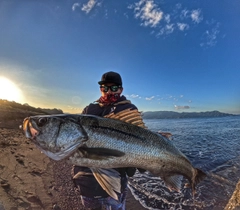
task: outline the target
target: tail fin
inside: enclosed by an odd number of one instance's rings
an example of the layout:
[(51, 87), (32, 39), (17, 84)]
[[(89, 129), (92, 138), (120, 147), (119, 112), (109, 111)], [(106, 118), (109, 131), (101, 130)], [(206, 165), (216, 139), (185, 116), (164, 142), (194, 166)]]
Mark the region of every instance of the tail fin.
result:
[(195, 172), (193, 177), (191, 181), (192, 193), (194, 197), (196, 191), (195, 186), (204, 179), (207, 175), (206, 173), (199, 169), (195, 168)]

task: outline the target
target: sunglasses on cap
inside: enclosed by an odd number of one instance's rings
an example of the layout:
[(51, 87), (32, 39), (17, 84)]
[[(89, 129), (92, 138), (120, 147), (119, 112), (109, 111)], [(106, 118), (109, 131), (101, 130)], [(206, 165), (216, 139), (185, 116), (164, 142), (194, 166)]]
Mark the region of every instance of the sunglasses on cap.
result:
[(101, 91), (106, 92), (108, 92), (109, 89), (113, 92), (119, 91), (117, 90), (122, 87), (118, 85), (107, 86), (103, 85), (101, 86), (100, 87)]

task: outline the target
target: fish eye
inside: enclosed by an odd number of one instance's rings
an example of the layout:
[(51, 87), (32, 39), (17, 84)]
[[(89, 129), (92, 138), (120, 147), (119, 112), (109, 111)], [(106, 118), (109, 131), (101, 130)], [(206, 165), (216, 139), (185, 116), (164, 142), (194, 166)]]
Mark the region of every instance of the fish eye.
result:
[(37, 125), (40, 127), (44, 126), (46, 124), (47, 120), (47, 118), (39, 118), (37, 122)]

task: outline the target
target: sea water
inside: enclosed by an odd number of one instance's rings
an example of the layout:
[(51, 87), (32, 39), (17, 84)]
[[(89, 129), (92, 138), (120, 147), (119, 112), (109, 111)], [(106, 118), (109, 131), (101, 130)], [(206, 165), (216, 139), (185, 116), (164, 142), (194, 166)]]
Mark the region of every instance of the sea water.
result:
[(129, 181), (129, 187), (136, 199), (145, 207), (149, 209), (179, 209), (196, 210), (200, 209), (209, 210), (221, 210), (225, 207), (233, 192), (240, 177), (240, 116), (235, 116), (231, 117), (209, 118), (183, 119), (146, 119), (144, 121), (148, 128), (153, 131), (171, 132), (173, 136), (172, 140), (176, 146), (181, 151), (187, 156), (192, 163), (194, 167), (201, 169), (209, 175), (204, 180), (197, 185), (195, 198), (193, 199), (190, 188), (184, 188), (184, 184), (188, 181), (183, 179), (182, 189), (180, 193), (176, 192), (170, 192), (165, 186), (163, 182), (159, 177), (155, 177), (147, 172), (143, 174), (137, 173)]

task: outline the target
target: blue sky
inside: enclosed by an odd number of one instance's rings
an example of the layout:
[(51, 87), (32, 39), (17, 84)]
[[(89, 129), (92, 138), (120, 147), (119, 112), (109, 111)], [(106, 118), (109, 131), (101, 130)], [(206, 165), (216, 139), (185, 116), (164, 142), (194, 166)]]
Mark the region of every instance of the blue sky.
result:
[(193, 112), (219, 110), (223, 112), (240, 114), (240, 23), (240, 2), (236, 0), (211, 0), (192, 1), (142, 0), (117, 1), (105, 0), (53, 0), (49, 1), (13, 0), (0, 0), (0, 84), (0, 98), (5, 98), (37, 107), (50, 108), (59, 108), (66, 112), (79, 113), (87, 105), (100, 97), (99, 85), (97, 83), (100, 79), (102, 74), (108, 71), (115, 71), (121, 73), (123, 80), (124, 94), (142, 111), (161, 111), (159, 110)]

